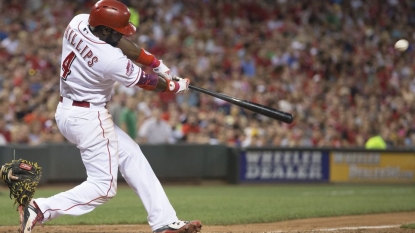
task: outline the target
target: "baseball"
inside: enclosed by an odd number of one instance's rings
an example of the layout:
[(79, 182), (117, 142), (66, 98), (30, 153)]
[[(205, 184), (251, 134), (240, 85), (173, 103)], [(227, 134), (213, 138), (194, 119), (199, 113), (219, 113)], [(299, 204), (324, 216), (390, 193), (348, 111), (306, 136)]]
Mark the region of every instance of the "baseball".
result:
[(402, 39), (398, 40), (395, 44), (395, 49), (399, 50), (400, 51), (404, 51), (408, 48), (409, 44), (409, 42), (405, 39)]

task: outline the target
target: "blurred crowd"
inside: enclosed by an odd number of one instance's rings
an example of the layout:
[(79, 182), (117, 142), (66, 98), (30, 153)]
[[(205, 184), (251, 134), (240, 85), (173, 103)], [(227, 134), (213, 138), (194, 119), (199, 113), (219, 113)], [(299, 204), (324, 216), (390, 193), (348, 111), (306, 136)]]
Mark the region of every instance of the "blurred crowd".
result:
[[(326, 147), (362, 147), (370, 137), (380, 134), (390, 148), (415, 147), (415, 64), (413, 60), (415, 53), (415, 2), (407, 0), (237, 0), (132, 0), (123, 2), (129, 6), (137, 25), (137, 33), (128, 38), (160, 58), (178, 76), (190, 78), (193, 85), (285, 111), (294, 114), (294, 123), (286, 124), (254, 113), (213, 97), (193, 91), (178, 95), (152, 92), (116, 85), (108, 108), (117, 124), (139, 143), (174, 143), (225, 144), (229, 146)], [(56, 126), (54, 115), (59, 98), (59, 81), (62, 33), (74, 15), (89, 12), (95, 1), (89, 0), (1, 0), (0, 8), (0, 144), (21, 143), (34, 145), (65, 141)], [(394, 50), (394, 43), (403, 37), (411, 43), (407, 51)], [(148, 72), (152, 72), (150, 68), (142, 67)]]

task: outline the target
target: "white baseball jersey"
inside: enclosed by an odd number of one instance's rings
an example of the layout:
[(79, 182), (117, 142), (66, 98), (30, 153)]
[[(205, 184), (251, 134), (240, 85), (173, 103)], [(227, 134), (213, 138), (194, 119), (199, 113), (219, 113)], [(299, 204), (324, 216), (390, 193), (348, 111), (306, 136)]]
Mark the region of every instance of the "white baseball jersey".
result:
[[(135, 85), (138, 81), (145, 82), (147, 77), (141, 69), (123, 55), (120, 49), (115, 48), (94, 36), (88, 27), (88, 14), (83, 14), (74, 17), (65, 31), (63, 40), (61, 80), (60, 84), (62, 97), (57, 107), (55, 117), (58, 128), (67, 140), (75, 144), (80, 150), (81, 157), (88, 177), (86, 181), (71, 189), (48, 198), (38, 198), (34, 200), (44, 216), (43, 222), (48, 221), (63, 215), (80, 215), (88, 213), (115, 196), (117, 190), (118, 170), (129, 185), (140, 198), (148, 214), (148, 221), (153, 231), (178, 220), (176, 213), (169, 201), (160, 183), (138, 144), (113, 122), (112, 116), (105, 107), (105, 103), (110, 100), (113, 85), (116, 81), (128, 87)], [(90, 103), (84, 106), (76, 105), (74, 101), (86, 101)]]
[(63, 37), (62, 62), (62, 67), (60, 75), (61, 79), (60, 83), (61, 95), (70, 99), (78, 101), (87, 101), (96, 106), (103, 105), (110, 100), (112, 87), (116, 81), (127, 87), (131, 87), (137, 83), (141, 74), (142, 70), (124, 55), (120, 49), (112, 46), (102, 41), (91, 32), (88, 26), (88, 22), (89, 14), (81, 14), (74, 17), (66, 29)]

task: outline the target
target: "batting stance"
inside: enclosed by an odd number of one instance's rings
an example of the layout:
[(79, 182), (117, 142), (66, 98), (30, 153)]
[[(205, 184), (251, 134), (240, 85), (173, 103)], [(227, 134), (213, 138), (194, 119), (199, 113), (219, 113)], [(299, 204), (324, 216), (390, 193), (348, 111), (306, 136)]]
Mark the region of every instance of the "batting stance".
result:
[[(138, 145), (128, 135), (115, 125), (109, 112), (106, 108), (106, 103), (111, 99), (111, 93), (114, 83), (118, 82), (127, 87), (137, 86), (146, 90), (179, 93), (188, 90), (189, 80), (177, 77), (173, 81), (169, 68), (151, 54), (137, 47), (131, 48), (132, 44), (123, 39), (123, 43), (128, 44), (122, 49), (132, 49), (132, 55), (138, 58), (133, 61), (127, 58), (117, 46), (123, 35), (132, 35), (136, 30), (135, 26), (129, 22), (130, 13), (127, 7), (120, 2), (113, 0), (103, 0), (96, 3), (89, 14), (81, 14), (74, 17), (64, 31), (62, 46), (62, 55), (60, 79), (60, 101), (57, 107), (55, 118), (60, 131), (69, 141), (77, 145), (87, 172), (88, 179), (72, 189), (47, 198), (39, 198), (32, 200), (28, 206), (21, 212), (21, 232), (31, 232), (37, 222), (42, 223), (64, 215), (80, 215), (88, 213), (115, 196), (117, 188), (117, 180), (118, 168), (129, 185), (140, 198), (148, 214), (148, 223), (154, 232), (173, 233), (183, 232), (188, 233), (199, 232), (201, 228), (201, 222), (197, 220), (193, 221), (185, 221), (179, 220), (160, 183)], [(135, 62), (154, 68), (155, 74), (145, 73)]]

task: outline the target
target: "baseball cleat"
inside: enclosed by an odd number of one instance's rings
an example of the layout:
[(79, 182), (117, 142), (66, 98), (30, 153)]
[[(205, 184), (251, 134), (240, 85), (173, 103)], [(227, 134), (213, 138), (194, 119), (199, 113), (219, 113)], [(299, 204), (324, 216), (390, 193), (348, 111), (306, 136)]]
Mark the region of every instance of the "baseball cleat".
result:
[(25, 207), (23, 206), (19, 206), (18, 208), (20, 216), (20, 228), (18, 232), (21, 233), (31, 233), (37, 222), (41, 223), (44, 217), (41, 211), (35, 202), (31, 201), (30, 204)]
[(153, 233), (193, 233), (200, 232), (202, 226), (200, 221), (198, 220), (188, 221), (184, 221), (180, 220), (160, 228), (154, 231)]

